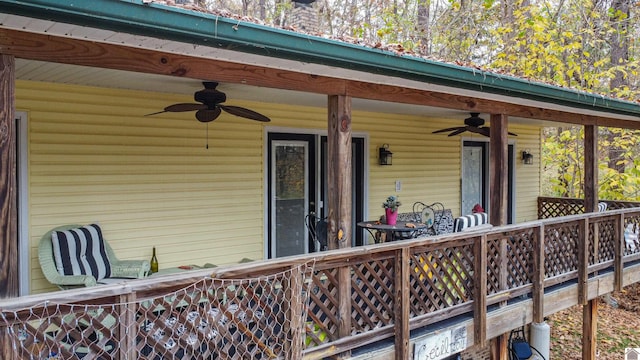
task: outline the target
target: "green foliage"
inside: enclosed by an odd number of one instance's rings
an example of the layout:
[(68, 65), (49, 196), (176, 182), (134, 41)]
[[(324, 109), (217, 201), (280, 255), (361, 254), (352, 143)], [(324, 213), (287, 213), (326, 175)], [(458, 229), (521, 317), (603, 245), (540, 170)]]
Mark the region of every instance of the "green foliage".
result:
[[(640, 149), (640, 131), (614, 128), (600, 128), (599, 132), (598, 153), (598, 185), (599, 197), (603, 199), (633, 201), (640, 201), (640, 159), (636, 155)], [(581, 198), (585, 195), (583, 191), (584, 165), (584, 133), (581, 127), (564, 128), (549, 128), (545, 130), (542, 151), (543, 181), (548, 181), (549, 185), (544, 191), (544, 195), (551, 196)]]
[[(474, 65), (500, 72), (538, 81), (634, 100), (640, 99), (640, 41), (640, 22), (636, 21), (640, 8), (630, 1), (586, 0), (547, 1), (541, 0), (485, 0), (479, 1), (457, 0), (328, 0), (315, 2), (313, 8), (317, 13), (320, 31), (339, 38), (355, 37), (362, 43), (372, 45), (395, 45), (400, 52), (412, 52), (457, 64)], [(293, 2), (281, 0), (199, 0), (212, 10), (227, 9), (234, 13), (257, 18), (268, 24), (286, 26), (292, 23)]]

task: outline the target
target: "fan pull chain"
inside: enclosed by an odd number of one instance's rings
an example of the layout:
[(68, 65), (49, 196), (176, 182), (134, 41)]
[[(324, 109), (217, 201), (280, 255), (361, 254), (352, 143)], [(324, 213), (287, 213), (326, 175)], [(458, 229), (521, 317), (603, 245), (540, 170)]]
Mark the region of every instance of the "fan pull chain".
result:
[(210, 148), (209, 147), (208, 140), (208, 123), (206, 123), (206, 149)]

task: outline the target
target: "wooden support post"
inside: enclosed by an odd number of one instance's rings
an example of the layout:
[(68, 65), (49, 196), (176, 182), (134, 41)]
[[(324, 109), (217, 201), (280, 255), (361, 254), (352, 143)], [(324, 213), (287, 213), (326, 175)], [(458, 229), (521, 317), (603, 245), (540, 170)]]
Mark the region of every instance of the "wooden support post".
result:
[(352, 240), (352, 141), (351, 118), (351, 97), (342, 95), (333, 95), (328, 97), (328, 131), (327, 168), (328, 190), (328, 249), (334, 249), (350, 247)]
[(584, 179), (584, 189), (585, 197), (584, 204), (585, 212), (592, 212), (597, 209), (598, 195), (598, 180), (597, 173), (598, 169), (597, 158), (597, 139), (598, 127), (593, 125), (584, 125), (584, 166), (585, 170)]
[(290, 341), (285, 341), (285, 359), (293, 360), (298, 359), (302, 356), (303, 344), (303, 335), (304, 327), (303, 314), (304, 304), (301, 300), (303, 287), (302, 274), (299, 265), (293, 265), (291, 271), (291, 275), (287, 282), (286, 297), (288, 300), (289, 310), (288, 308), (289, 325), (287, 331)]
[[(339, 338), (345, 338), (351, 336), (351, 320), (352, 316), (351, 309), (351, 294), (352, 290), (351, 285), (351, 276), (350, 265), (338, 267), (338, 314), (339, 318), (338, 329), (338, 334)], [(340, 353), (335, 359), (346, 359), (351, 357), (351, 350)]]
[[(585, 249), (580, 248), (579, 270), (585, 273), (579, 276), (579, 301), (583, 304), (583, 340), (582, 359), (595, 359), (596, 343), (597, 317), (597, 298), (589, 301), (587, 301), (588, 294), (586, 282), (588, 264), (588, 222), (580, 228), (587, 227), (587, 229), (584, 233), (584, 245)], [(584, 130), (585, 135), (584, 144), (584, 160), (585, 164), (584, 187), (585, 197), (584, 204), (585, 212), (594, 212), (597, 208), (598, 197), (597, 158), (597, 139), (598, 127), (594, 125), (585, 125)], [(584, 255), (586, 251), (586, 260)]]
[(578, 303), (582, 305), (586, 305), (588, 300), (588, 268), (589, 248), (588, 244), (589, 238), (589, 224), (588, 219), (580, 220), (580, 225), (578, 231), (578, 252), (577, 256), (578, 264)]
[[(599, 263), (599, 227), (600, 223), (596, 221), (596, 222), (591, 223), (591, 225), (593, 229), (593, 235), (592, 233), (593, 241), (593, 263), (594, 265)], [(597, 272), (594, 274), (597, 275)], [(589, 261), (589, 257), (587, 260)], [(586, 255), (589, 256), (589, 254)]]
[[(492, 114), (490, 122), (490, 158), (489, 162), (490, 180), (490, 204), (488, 209), (491, 223), (495, 226), (505, 225), (507, 222), (507, 212), (508, 204), (507, 199), (508, 177), (508, 116), (505, 114)], [(498, 357), (491, 357), (494, 359), (506, 359), (508, 355), (507, 342), (508, 344), (508, 334), (504, 334), (499, 336), (493, 347), (492, 352)], [(507, 259), (507, 249), (506, 238), (500, 244), (501, 269), (506, 269)], [(505, 290), (507, 281), (507, 273), (501, 270), (500, 275), (500, 288)]]
[(508, 335), (504, 334), (492, 339), (491, 345), (491, 354), (490, 358), (493, 360), (508, 360)]
[(618, 230), (614, 236), (616, 237), (614, 243), (614, 289), (617, 291), (621, 291), (624, 285), (623, 283), (624, 261), (624, 253), (626, 246), (624, 235), (625, 223), (625, 214), (620, 214), (616, 221), (616, 227)]
[(545, 269), (544, 265), (545, 257), (545, 230), (544, 225), (540, 225), (534, 235), (533, 262), (533, 321), (536, 323), (544, 323), (544, 287)]
[[(500, 268), (498, 280), (498, 284), (500, 291), (504, 291), (508, 289), (509, 286), (508, 281), (508, 273), (507, 269), (509, 264), (508, 257), (509, 246), (508, 245), (507, 238), (501, 238), (499, 243), (500, 249), (499, 247), (500, 261)], [(502, 301), (500, 306), (506, 305), (506, 301)]]
[(119, 301), (118, 309), (119, 313), (118, 332), (119, 342), (118, 351), (120, 359), (134, 359), (138, 356), (136, 344), (136, 337), (138, 324), (135, 319), (136, 311), (136, 306), (135, 302), (136, 298), (136, 292), (133, 293), (123, 294), (119, 296)]
[(474, 291), (473, 295), (474, 303), (474, 344), (485, 348), (487, 339), (487, 310), (486, 306), (487, 302), (487, 238), (485, 233), (474, 244), (475, 259), (474, 270)]
[(597, 323), (597, 311), (598, 297), (589, 301), (588, 304), (583, 306), (583, 327), (582, 350), (582, 360), (595, 360), (596, 358)]
[(410, 359), (409, 339), (410, 341), (410, 330), (409, 323), (410, 311), (409, 296), (410, 296), (409, 287), (410, 247), (404, 247), (395, 251), (396, 259), (394, 273), (395, 273), (394, 286), (395, 317), (394, 321), (395, 339), (395, 358), (398, 360)]
[[(352, 200), (351, 129), (351, 97), (335, 95), (328, 98), (328, 148), (327, 152), (328, 198), (328, 248), (333, 249), (351, 247)], [(351, 272), (350, 265), (338, 267), (338, 337), (343, 338), (351, 336)], [(345, 351), (334, 357), (336, 359), (348, 359), (351, 355), (351, 351)]]
[(490, 222), (495, 226), (505, 225), (507, 222), (507, 207), (508, 171), (508, 117), (504, 114), (491, 114), (490, 141), (490, 158), (489, 162), (490, 172), (490, 199), (489, 210)]
[(18, 359), (18, 354), (13, 347), (11, 338), (7, 327), (0, 326), (0, 359), (11, 360)]
[(16, 166), (17, 162), (15, 120), (15, 57), (8, 55), (0, 54), (0, 208), (0, 298), (19, 297), (18, 255), (17, 210), (17, 177)]

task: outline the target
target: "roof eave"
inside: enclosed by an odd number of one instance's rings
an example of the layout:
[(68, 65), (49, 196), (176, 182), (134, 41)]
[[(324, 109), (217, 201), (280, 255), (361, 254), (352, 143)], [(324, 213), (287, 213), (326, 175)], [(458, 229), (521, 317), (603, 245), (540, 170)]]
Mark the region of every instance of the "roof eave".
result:
[(154, 3), (145, 3), (141, 0), (118, 1), (108, 0), (76, 1), (44, 0), (0, 0), (4, 12), (30, 17), (136, 34), (254, 54), (312, 63), (408, 79), (421, 82), (534, 100), (572, 107), (640, 117), (640, 106), (632, 102), (526, 80), (510, 76), (405, 55), (401, 56), (392, 52), (342, 42), (218, 16)]

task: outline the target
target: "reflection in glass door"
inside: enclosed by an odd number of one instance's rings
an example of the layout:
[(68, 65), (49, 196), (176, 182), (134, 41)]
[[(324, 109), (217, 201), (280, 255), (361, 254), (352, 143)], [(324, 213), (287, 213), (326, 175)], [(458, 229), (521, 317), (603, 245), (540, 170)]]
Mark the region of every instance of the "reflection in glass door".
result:
[(270, 136), (269, 174), (270, 178), (269, 191), (269, 258), (280, 257), (308, 253), (310, 249), (309, 238), (304, 221), (305, 214), (309, 213), (310, 196), (313, 192), (315, 182), (310, 173), (314, 163), (314, 138), (310, 136), (299, 135), (293, 140), (291, 135), (286, 139), (278, 139), (277, 135)]
[(465, 141), (463, 146), (462, 167), (462, 194), (461, 215), (471, 214), (471, 211), (475, 204), (480, 204), (483, 208), (487, 209), (486, 198), (486, 186), (485, 181), (486, 177), (486, 154), (487, 142), (477, 142)]
[[(268, 180), (267, 229), (267, 257), (272, 258), (302, 254), (317, 251), (316, 246), (305, 224), (305, 215), (316, 214), (320, 217), (328, 216), (327, 190), (327, 149), (326, 136), (307, 134), (281, 133), (268, 133), (267, 176)], [(354, 137), (352, 141), (353, 191), (353, 208), (352, 219), (354, 224), (363, 220), (365, 185), (364, 173), (365, 165), (364, 149), (365, 142), (363, 137)], [(352, 246), (362, 245), (362, 234), (352, 229), (354, 236)]]
[[(488, 199), (489, 177), (488, 169), (489, 163), (489, 143), (481, 141), (464, 141), (463, 145), (462, 164), (461, 195), (462, 200), (461, 207), (461, 215), (471, 214), (475, 204), (479, 204), (488, 212), (490, 212)], [(507, 177), (507, 224), (513, 223), (514, 207), (513, 179), (514, 159), (514, 145), (508, 144)]]

